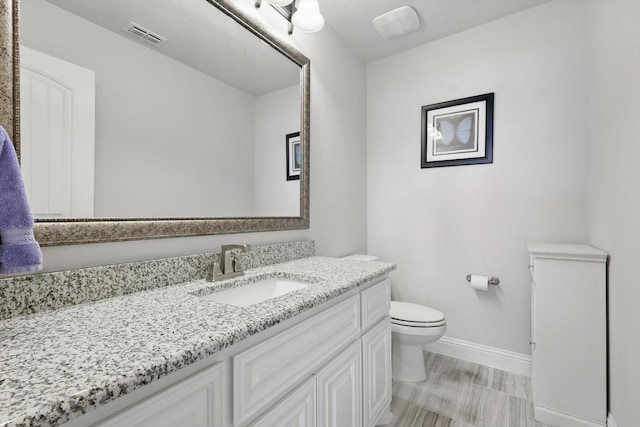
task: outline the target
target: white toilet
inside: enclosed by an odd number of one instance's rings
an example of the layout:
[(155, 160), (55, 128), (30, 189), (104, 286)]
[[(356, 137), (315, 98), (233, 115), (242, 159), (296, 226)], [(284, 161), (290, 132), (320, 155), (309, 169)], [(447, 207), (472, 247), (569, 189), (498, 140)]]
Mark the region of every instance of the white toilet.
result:
[(446, 329), (446, 321), (443, 313), (427, 306), (404, 302), (392, 301), (390, 310), (392, 334), (392, 375), (394, 379), (406, 381), (422, 381), (426, 378), (426, 374), (422, 350), (424, 345), (435, 341), (442, 337)]
[[(390, 310), (392, 335), (392, 375), (394, 379), (405, 381), (423, 381), (426, 376), (422, 349), (424, 345), (435, 341), (442, 337), (446, 329), (446, 321), (443, 313), (427, 306), (404, 302), (392, 301)], [(375, 261), (377, 257), (369, 255), (354, 254), (343, 258), (365, 261)]]

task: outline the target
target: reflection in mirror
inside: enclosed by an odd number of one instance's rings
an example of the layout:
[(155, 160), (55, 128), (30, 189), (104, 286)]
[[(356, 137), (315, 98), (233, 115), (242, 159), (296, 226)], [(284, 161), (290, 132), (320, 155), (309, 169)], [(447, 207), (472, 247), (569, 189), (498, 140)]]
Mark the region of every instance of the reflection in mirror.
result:
[(204, 0), (115, 1), (111, 0), (22, 0), (20, 24), (21, 64), (21, 164), (35, 218), (125, 218), (301, 216), (301, 181), (287, 180), (286, 135), (301, 131), (301, 67)]

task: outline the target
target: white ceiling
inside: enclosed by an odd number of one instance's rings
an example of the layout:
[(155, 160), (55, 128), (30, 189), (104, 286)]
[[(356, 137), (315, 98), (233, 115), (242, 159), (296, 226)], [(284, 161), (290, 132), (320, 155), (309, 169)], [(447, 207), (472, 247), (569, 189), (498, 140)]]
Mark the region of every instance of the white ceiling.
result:
[[(299, 68), (264, 44), (204, 0), (47, 0), (52, 3), (125, 37), (147, 44), (121, 31), (123, 25), (131, 20), (170, 39), (166, 44), (152, 48), (254, 95), (258, 95), (299, 83)], [(441, 38), (466, 30), (551, 0), (319, 0), (320, 9), (326, 20), (326, 25), (331, 27), (360, 58), (368, 62)], [(385, 39), (378, 35), (372, 24), (373, 17), (403, 5), (411, 5), (417, 12), (421, 22), (420, 30), (394, 39)], [(45, 0), (22, 0), (35, 2)], [(252, 4), (253, 0), (242, 0)]]
[[(204, 0), (48, 0), (49, 2), (112, 32), (165, 55), (256, 96), (299, 84), (300, 79), (298, 66), (247, 31), (230, 18)], [(125, 32), (121, 28), (131, 21), (168, 39), (165, 44), (154, 46)], [(26, 1), (45, 1), (41, 0), (21, 0)]]
[[(320, 9), (327, 23), (360, 58), (367, 62), (397, 53), (486, 23), (523, 10), (545, 3), (551, 0), (319, 0)], [(372, 24), (372, 18), (403, 5), (410, 5), (417, 11), (422, 26), (415, 32), (393, 39), (384, 39), (375, 30)]]

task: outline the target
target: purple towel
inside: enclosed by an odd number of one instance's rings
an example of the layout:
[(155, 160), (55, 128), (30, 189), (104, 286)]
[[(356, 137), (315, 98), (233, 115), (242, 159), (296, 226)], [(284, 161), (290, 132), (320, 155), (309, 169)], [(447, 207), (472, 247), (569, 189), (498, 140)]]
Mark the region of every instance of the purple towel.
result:
[(33, 219), (27, 199), (16, 153), (12, 143), (4, 128), (0, 125), (0, 274), (15, 274), (32, 272), (42, 269), (42, 254), (40, 248), (33, 235)]

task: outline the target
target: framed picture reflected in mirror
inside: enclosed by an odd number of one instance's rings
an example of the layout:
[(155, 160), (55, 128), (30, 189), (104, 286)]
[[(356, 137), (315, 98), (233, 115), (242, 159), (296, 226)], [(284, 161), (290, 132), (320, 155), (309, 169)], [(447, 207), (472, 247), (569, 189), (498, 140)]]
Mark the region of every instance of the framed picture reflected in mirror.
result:
[(286, 176), (287, 181), (296, 180), (300, 180), (300, 173), (302, 157), (302, 148), (300, 138), (300, 132), (286, 134), (286, 163), (287, 167)]

